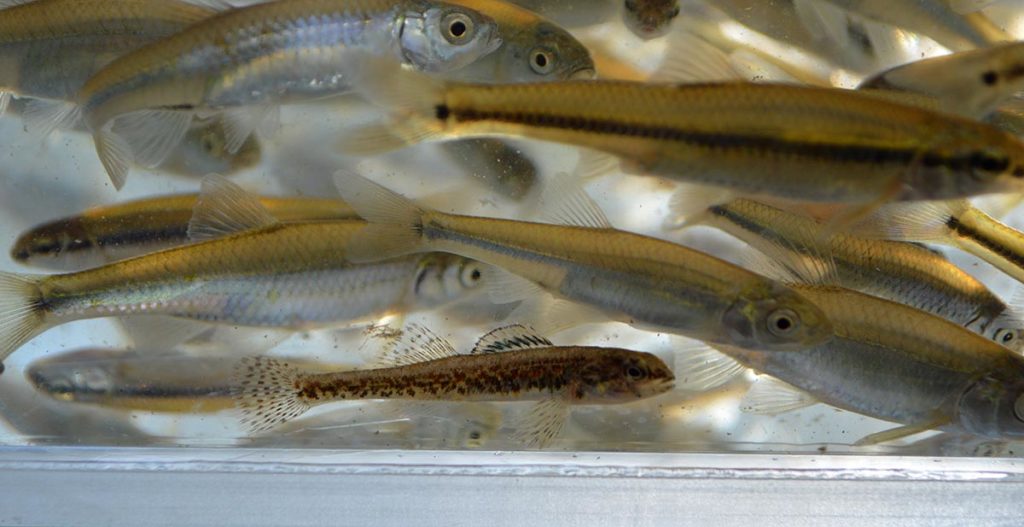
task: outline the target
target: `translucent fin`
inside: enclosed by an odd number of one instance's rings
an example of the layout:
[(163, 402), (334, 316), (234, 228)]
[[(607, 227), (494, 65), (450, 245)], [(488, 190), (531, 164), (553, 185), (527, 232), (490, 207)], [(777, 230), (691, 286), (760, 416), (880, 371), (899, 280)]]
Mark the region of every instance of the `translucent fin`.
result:
[(513, 436), (515, 440), (523, 444), (528, 448), (538, 449), (547, 446), (553, 439), (559, 435), (569, 414), (569, 406), (563, 398), (554, 397), (538, 402), (529, 412), (514, 421), (515, 432)]
[(529, 299), (544, 293), (543, 289), (539, 284), (496, 266), (485, 266), (482, 271), (482, 277), (490, 301), (495, 304), (507, 304)]
[(542, 220), (561, 225), (566, 225), (590, 228), (607, 229), (612, 228), (611, 224), (599, 206), (586, 192), (576, 179), (564, 173), (560, 173), (550, 180), (542, 193), (541, 198), (542, 209), (541, 214)]
[(547, 339), (537, 334), (534, 329), (520, 324), (515, 324), (495, 329), (481, 337), (472, 350), (470, 354), (494, 353), (527, 349), (552, 347), (554, 345)]
[(405, 326), (396, 344), (383, 354), (379, 361), (379, 367), (408, 365), (451, 357), (458, 354), (454, 347), (444, 338), (437, 335), (427, 328), (418, 324), (412, 323)]
[(236, 154), (254, 132), (258, 130), (263, 133), (265, 128), (269, 132), (269, 127), (273, 126), (266, 123), (279, 122), (279, 107), (275, 105), (263, 105), (263, 106), (239, 108), (225, 111), (222, 117), (222, 121), (226, 139), (225, 150), (230, 154)]
[[(760, 249), (769, 261), (759, 260), (754, 257), (749, 258), (750, 268), (769, 276), (788, 277), (787, 281), (819, 285), (837, 285), (838, 273), (835, 262), (828, 247), (829, 239), (821, 239), (822, 233), (809, 227), (801, 229), (784, 239), (765, 239)], [(786, 271), (777, 269), (780, 264)], [(812, 224), (809, 218), (808, 226)]]
[(670, 213), (663, 222), (663, 228), (671, 230), (679, 229), (698, 224), (706, 220), (711, 207), (729, 202), (734, 198), (733, 194), (728, 190), (712, 186), (683, 184), (670, 197), (668, 206)]
[(335, 182), (342, 199), (353, 207), (356, 213), (371, 223), (354, 236), (347, 247), (347, 258), (353, 262), (370, 262), (420, 251), (422, 243), (421, 232), (421, 219), (425, 211), (410, 200), (360, 175), (346, 171), (340, 171), (335, 174)]
[(4, 272), (0, 272), (0, 362), (36, 335), (45, 330), (41, 302), (41, 292), (38, 284), (44, 277), (40, 275), (26, 275)]
[(224, 0), (186, 0), (191, 4), (212, 9), (216, 11), (225, 11), (236, 7), (236, 6)]
[(973, 205), (976, 208), (995, 218), (1004, 218), (1019, 206), (1024, 197), (1022, 194), (1010, 193), (1012, 194), (994, 194), (977, 197), (972, 199)]
[(124, 186), (130, 167), (134, 160), (131, 148), (121, 135), (114, 132), (108, 127), (97, 132), (94, 137), (95, 147), (99, 158), (114, 186), (118, 191)]
[(543, 293), (522, 301), (506, 319), (527, 324), (541, 334), (545, 335), (554, 334), (584, 324), (607, 321), (608, 315), (596, 308), (556, 298), (549, 294)]
[(817, 40), (835, 43), (838, 49), (845, 49), (855, 45), (849, 38), (848, 21), (846, 12), (821, 0), (793, 0), (793, 5), (798, 19), (806, 30)]
[(131, 149), (134, 161), (142, 166), (153, 168), (161, 164), (181, 142), (191, 126), (194, 113), (186, 111), (164, 110), (144, 110), (129, 113), (116, 118), (114, 125), (117, 134), (124, 138)]
[(700, 37), (688, 31), (678, 30), (672, 33), (668, 40), (668, 45), (663, 62), (648, 80), (654, 82), (670, 82), (687, 83), (717, 81), (744, 80), (730, 63), (728, 55), (718, 48)]
[(856, 441), (852, 446), (869, 446), (900, 439), (928, 431), (948, 423), (948, 419), (942, 419), (923, 424), (901, 426), (868, 435)]
[(241, 360), (235, 372), (234, 381), (234, 397), (236, 405), (242, 412), (242, 424), (254, 433), (267, 431), (304, 413), (310, 408), (301, 397), (296, 384), (300, 372), (286, 362), (264, 357), (249, 357)]
[(339, 133), (339, 150), (345, 154), (360, 157), (370, 157), (401, 149), (413, 144), (429, 141), (437, 135), (429, 130), (417, 130), (411, 127), (402, 131), (398, 130), (399, 124), (373, 124), (371, 125), (359, 126)]
[(676, 376), (676, 386), (681, 389), (692, 391), (704, 391), (723, 385), (743, 372), (747, 369), (735, 360), (721, 352), (705, 344), (699, 344), (690, 348), (681, 350), (676, 353), (673, 370)]
[(22, 115), (26, 129), (29, 133), (41, 138), (48, 137), (54, 130), (71, 128), (81, 119), (80, 107), (76, 104), (60, 100), (32, 99), (27, 102)]
[(607, 153), (589, 149), (579, 149), (579, 159), (575, 170), (574, 175), (585, 182), (592, 180), (617, 171), (620, 166), (620, 161), (618, 157)]
[(756, 53), (745, 49), (740, 49), (732, 52), (728, 58), (731, 66), (743, 80), (761, 83), (779, 83), (802, 84), (799, 80), (781, 68), (768, 61)]
[(277, 221), (257, 198), (223, 176), (212, 174), (203, 179), (200, 193), (193, 208), (193, 214), (188, 225), (188, 239), (195, 242), (213, 239), (245, 231), (275, 225)]
[[(0, 90), (0, 116), (4, 115), (8, 108), (13, 97), (12, 92), (4, 90)], [(0, 6), (0, 10), (4, 7)]]
[(947, 223), (951, 217), (959, 216), (971, 206), (965, 200), (954, 202), (928, 202), (896, 203), (884, 206), (875, 211), (871, 216), (854, 226), (854, 233), (860, 236), (883, 239), (923, 242), (944, 242), (948, 236)]
[(120, 321), (132, 343), (135, 350), (150, 350), (156, 352), (165, 352), (211, 328), (210, 324), (179, 318), (167, 316), (146, 315), (120, 318)]
[(444, 82), (420, 72), (404, 68), (398, 61), (366, 53), (354, 52), (346, 57), (344, 73), (348, 75), (355, 92), (375, 105), (405, 114), (418, 115), (432, 118), (438, 113), (437, 108), (445, 103), (444, 95), (445, 87)]
[(740, 403), (742, 412), (747, 413), (765, 415), (774, 415), (804, 408), (819, 403), (814, 397), (786, 383), (771, 377), (762, 376), (755, 382), (744, 396)]
[(754, 250), (750, 250), (742, 254), (742, 267), (773, 280), (789, 284), (801, 282), (800, 276), (781, 262), (763, 253)]

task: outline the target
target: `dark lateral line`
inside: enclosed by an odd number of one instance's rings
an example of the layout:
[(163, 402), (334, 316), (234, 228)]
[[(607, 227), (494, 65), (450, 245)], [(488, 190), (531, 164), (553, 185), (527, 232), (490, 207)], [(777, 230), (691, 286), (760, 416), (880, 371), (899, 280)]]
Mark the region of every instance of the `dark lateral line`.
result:
[(945, 223), (948, 228), (959, 235), (972, 240), (992, 252), (998, 255), (1004, 259), (1019, 267), (1024, 267), (1024, 257), (994, 242), (986, 237), (980, 232), (967, 226), (962, 223), (954, 216), (950, 216)]
[(910, 149), (892, 149), (860, 146), (793, 142), (765, 136), (731, 135), (688, 131), (665, 126), (643, 126), (606, 119), (592, 119), (581, 117), (523, 113), (479, 112), (474, 110), (454, 109), (445, 105), (440, 105), (435, 108), (436, 117), (441, 118), (451, 116), (457, 121), (478, 121), (487, 120), (539, 127), (602, 133), (614, 135), (681, 142), (711, 148), (742, 148), (792, 154), (821, 159), (835, 159), (848, 162), (875, 163), (895, 162), (909, 164), (919, 159), (919, 151)]

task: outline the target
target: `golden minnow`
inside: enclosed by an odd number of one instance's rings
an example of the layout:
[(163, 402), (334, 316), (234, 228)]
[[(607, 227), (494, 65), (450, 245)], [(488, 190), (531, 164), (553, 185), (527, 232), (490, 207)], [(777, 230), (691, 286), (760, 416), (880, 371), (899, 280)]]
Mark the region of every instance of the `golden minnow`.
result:
[(858, 89), (877, 89), (906, 91), (929, 95), (941, 101), (942, 110), (980, 119), (995, 111), (999, 105), (1024, 88), (1024, 43), (1014, 42), (911, 62), (877, 74), (861, 83)]
[(966, 200), (947, 202), (936, 202), (917, 204), (892, 204), (880, 208), (864, 222), (856, 227), (854, 232), (860, 235), (886, 239), (935, 243), (958, 248), (979, 257), (1013, 278), (1024, 283), (1024, 234), (974, 207)]
[(197, 207), (189, 232), (195, 243), (78, 272), (45, 276), (0, 273), (0, 358), (5, 357), (33, 336), (55, 325), (81, 319), (135, 315), (166, 315), (214, 323), (297, 329), (338, 325), (392, 312), (443, 304), (478, 286), (482, 271), (479, 265), (459, 256), (434, 254), (392, 259), (369, 265), (354, 265), (347, 256), (347, 241), (366, 226), (362, 220), (278, 223), (257, 201), (226, 180), (207, 178), (204, 206)]
[(614, 229), (585, 191), (562, 178), (543, 193), (552, 219), (571, 226), (457, 215), (419, 208), (409, 200), (358, 175), (340, 172), (336, 179), (341, 195), (372, 225), (352, 239), (347, 254), (355, 261), (372, 261), (412, 252), (440, 251), (458, 254), (505, 269), (513, 281), (499, 291), (492, 287), (492, 299), (511, 302), (532, 296), (538, 287), (556, 296), (595, 308), (612, 319), (642, 327), (652, 327), (702, 340), (778, 350), (799, 349), (830, 337), (829, 321), (812, 305), (781, 284), (704, 253), (658, 239)]
[(676, 18), (680, 12), (679, 0), (624, 0), (624, 23), (635, 35), (646, 40), (663, 36), (670, 30), (672, 20)]
[(742, 364), (783, 381), (804, 393), (781, 396), (778, 389), (751, 392), (744, 403), (748, 411), (771, 414), (819, 402), (885, 420), (900, 423), (900, 427), (865, 437), (856, 444), (871, 444), (895, 439), (932, 429), (1004, 439), (1024, 438), (1024, 357), (956, 324), (917, 309), (847, 289), (817, 285), (793, 285), (796, 290), (820, 307), (832, 321), (836, 337), (831, 341), (796, 352), (782, 353), (715, 346)]
[(476, 11), (435, 0), (279, 0), (229, 10), (192, 25), (186, 30), (122, 56), (97, 73), (83, 87), (78, 98), (86, 124), (94, 135), (97, 151), (116, 188), (122, 187), (130, 164), (158, 165), (179, 142), (194, 114), (222, 113), (233, 130), (229, 153), (254, 131), (262, 126), (275, 105), (293, 100), (313, 100), (349, 90), (349, 72), (343, 71), (346, 52), (356, 49), (387, 56), (423, 71), (441, 72), (459, 68), (495, 50), (500, 43), (494, 21)]
[(557, 346), (522, 326), (515, 325), (496, 329), (481, 338), (469, 354), (459, 355), (447, 341), (418, 326), (405, 330), (411, 337), (391, 354), (391, 361), (378, 368), (327, 373), (306, 372), (278, 359), (257, 357), (246, 359), (240, 364), (237, 374), (238, 404), (244, 415), (243, 421), (254, 431), (265, 431), (300, 415), (315, 405), (346, 400), (391, 399), (418, 401), (504, 402), (539, 401), (516, 433), (532, 446), (542, 447), (559, 433), (571, 405), (620, 404), (655, 396), (670, 390), (674, 384), (673, 373), (663, 361), (652, 354), (621, 349), (584, 346)]
[(389, 125), (356, 131), (342, 147), (354, 151), (381, 151), (432, 138), (501, 135), (558, 142), (597, 150), (620, 157), (628, 171), (735, 189), (746, 194), (775, 196), (794, 200), (875, 205), (888, 200), (946, 199), (980, 194), (1018, 192), (1024, 188), (1024, 145), (1016, 137), (983, 123), (884, 100), (850, 90), (736, 82), (673, 85), (599, 81), (490, 86), (440, 82), (369, 58), (374, 63), (358, 84), (364, 96), (396, 113)]
[[(140, 351), (107, 349), (85, 349), (64, 353), (32, 362), (26, 369), (25, 376), (36, 389), (55, 399), (116, 409), (176, 413), (210, 413), (233, 407), (232, 380), (238, 358), (227, 357), (195, 356), (182, 353), (152, 353)], [(330, 366), (300, 359), (287, 359), (292, 363), (313, 371), (331, 370)]]
[(950, 262), (945, 257), (918, 244), (863, 238), (843, 233), (836, 233), (823, 238), (823, 225), (811, 218), (789, 212), (751, 200), (739, 199), (709, 207), (693, 220), (720, 229), (746, 242), (761, 252), (788, 267), (808, 266), (826, 270), (832, 274), (828, 279), (836, 284), (927, 311), (969, 328), (1005, 346), (1017, 349), (1024, 345), (1024, 321), (982, 283)]
[[(12, 259), (21, 263), (56, 270), (78, 270), (189, 243), (188, 228), (200, 194), (184, 194), (148, 198), (95, 207), (74, 216), (59, 219), (34, 227), (18, 237), (11, 250)], [(284, 222), (358, 218), (355, 212), (341, 200), (306, 197), (259, 197), (259, 202), (278, 220)]]
[(151, 42), (173, 34), (216, 13), (214, 9), (179, 0), (38, 0), (0, 9), (0, 109), (5, 107), (11, 96), (38, 98), (25, 114), (27, 129), (39, 128), (42, 133), (57, 126), (73, 124), (76, 119), (74, 102), (79, 90), (94, 73), (118, 57)]

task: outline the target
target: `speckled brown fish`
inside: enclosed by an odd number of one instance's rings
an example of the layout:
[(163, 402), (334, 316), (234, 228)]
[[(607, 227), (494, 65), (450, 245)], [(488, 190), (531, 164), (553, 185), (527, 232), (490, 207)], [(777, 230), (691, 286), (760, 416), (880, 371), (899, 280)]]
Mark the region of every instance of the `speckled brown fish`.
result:
[(448, 342), (420, 326), (413, 325), (403, 333), (406, 339), (386, 360), (390, 367), (329, 373), (309, 373), (274, 358), (251, 358), (243, 360), (237, 372), (238, 404), (244, 415), (244, 422), (254, 431), (265, 431), (300, 415), (315, 405), (345, 400), (366, 399), (395, 399), (415, 401), (511, 402), (520, 401), (540, 401), (519, 433), (533, 446), (542, 446), (559, 432), (570, 405), (619, 404), (654, 396), (673, 388), (674, 376), (662, 360), (651, 354), (620, 349), (583, 346), (557, 346), (519, 325), (499, 328), (481, 338), (469, 355), (458, 355)]

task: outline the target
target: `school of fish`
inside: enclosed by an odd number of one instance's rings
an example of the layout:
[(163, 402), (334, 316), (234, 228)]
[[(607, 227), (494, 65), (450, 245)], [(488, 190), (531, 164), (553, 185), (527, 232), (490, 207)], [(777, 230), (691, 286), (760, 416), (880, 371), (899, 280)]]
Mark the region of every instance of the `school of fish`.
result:
[[(939, 0), (794, 0), (769, 4), (753, 0), (0, 0), (0, 125), (42, 149), (12, 148), (13, 167), (66, 150), (75, 158), (74, 188), (56, 192), (41, 168), (12, 177), (0, 200), (20, 229), (0, 270), (0, 363), (0, 384), (21, 382), (57, 413), (102, 411), (107, 415), (223, 415), (237, 443), (321, 441), (325, 433), (337, 447), (363, 429), (437, 439), (394, 442), (400, 446), (573, 448), (578, 437), (613, 440), (587, 415), (637, 416), (664, 429), (684, 426), (682, 401), (747, 388), (732, 407), (751, 418), (804, 411), (821, 403), (878, 424), (844, 443), (850, 449), (912, 444), (926, 435), (1003, 443), (1024, 440), (1024, 236), (1005, 218), (1024, 197), (1024, 13), (1010, 2)], [(66, 326), (104, 321), (123, 331), (123, 347), (66, 341)], [(90, 206), (32, 207), (13, 195), (18, 192)], [(4, 416), (11, 426), (32, 433), (31, 420)], [(649, 433), (623, 421), (613, 433)], [(4, 396), (0, 406), (17, 412), (19, 398)]]

